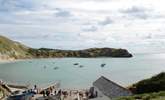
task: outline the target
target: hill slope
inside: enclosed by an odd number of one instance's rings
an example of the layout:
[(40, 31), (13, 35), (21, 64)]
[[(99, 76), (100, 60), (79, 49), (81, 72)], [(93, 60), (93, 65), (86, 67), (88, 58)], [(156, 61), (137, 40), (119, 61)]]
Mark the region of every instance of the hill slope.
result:
[(28, 53), (29, 47), (25, 46), (26, 45), (21, 44), (18, 42), (13, 41), (3, 36), (0, 36), (0, 59), (16, 59), (23, 58), (27, 58), (31, 57), (31, 54)]
[(133, 89), (132, 93), (133, 91), (136, 95), (125, 97), (118, 98), (117, 100), (165, 100), (165, 72), (163, 72), (159, 74), (147, 79), (143, 80), (140, 81), (134, 84), (133, 85), (130, 89), (132, 90)]
[(82, 50), (64, 50), (52, 49), (44, 48), (36, 49), (28, 47), (18, 42), (13, 41), (3, 36), (0, 36), (0, 59), (16, 59), (33, 58), (45, 58), (62, 57), (132, 57), (132, 53), (131, 55), (126, 49), (122, 49), (106, 48), (93, 48)]
[(57, 57), (81, 57), (85, 58), (94, 57), (132, 57), (132, 53), (131, 55), (127, 50), (123, 49), (106, 48), (93, 48), (81, 50), (63, 50), (53, 49), (42, 48), (38, 49), (29, 49), (29, 53), (33, 55), (34, 57), (41, 58)]
[(154, 92), (165, 91), (165, 72), (163, 72), (159, 74), (152, 77), (151, 78), (140, 81), (137, 83), (132, 85), (134, 86), (130, 87), (132, 88), (134, 93), (138, 94), (143, 93), (147, 93)]
[(135, 95), (126, 97), (117, 98), (116, 100), (165, 100), (165, 91), (159, 91), (161, 92), (148, 93)]

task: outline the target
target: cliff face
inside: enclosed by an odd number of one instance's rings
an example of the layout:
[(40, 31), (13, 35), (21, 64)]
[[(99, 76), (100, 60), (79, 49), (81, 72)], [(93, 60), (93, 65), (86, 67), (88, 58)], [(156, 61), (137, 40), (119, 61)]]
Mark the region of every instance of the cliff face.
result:
[(45, 58), (62, 57), (87, 57), (85, 58), (92, 57), (132, 57), (132, 53), (131, 55), (126, 49), (122, 49), (106, 48), (93, 48), (81, 50), (66, 50), (50, 49), (44, 48), (36, 49), (28, 47), (18, 42), (13, 41), (5, 37), (1, 36), (0, 37), (0, 59), (6, 59), (4, 60), (11, 59), (17, 59), (34, 58)]

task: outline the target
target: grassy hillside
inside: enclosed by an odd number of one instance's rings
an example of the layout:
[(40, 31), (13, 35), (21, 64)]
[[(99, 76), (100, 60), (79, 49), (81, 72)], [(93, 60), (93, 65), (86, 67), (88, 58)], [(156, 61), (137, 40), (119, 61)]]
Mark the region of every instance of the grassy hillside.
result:
[(160, 91), (162, 92), (159, 92), (155, 93), (157, 92), (152, 93), (148, 93), (136, 95), (126, 97), (122, 97), (115, 100), (165, 100), (165, 91)]
[(165, 100), (165, 72), (163, 72), (159, 74), (152, 77), (148, 79), (143, 80), (138, 82), (131, 87), (130, 86), (130, 91), (131, 89), (133, 93), (134, 91), (134, 95), (135, 93), (136, 95), (125, 97), (118, 98), (117, 100)]
[(132, 57), (132, 53), (131, 55), (126, 49), (122, 49), (106, 48), (93, 48), (82, 50), (60, 50), (54, 49), (42, 48), (38, 49), (30, 48), (22, 44), (11, 40), (5, 37), (1, 36), (0, 37), (0, 59), (12, 59), (10, 58), (16, 59), (33, 58), (44, 58), (67, 57)]
[(17, 42), (11, 40), (5, 37), (1, 36), (0, 37), (0, 58), (3, 59), (7, 59), (14, 58), (12, 59), (22, 58), (26, 58), (31, 57), (31, 54), (28, 53), (28, 49), (30, 49), (24, 45)]
[(54, 57), (82, 57), (86, 58), (93, 57), (132, 57), (132, 56), (127, 50), (123, 49), (106, 48), (93, 48), (81, 50), (61, 50), (53, 49), (42, 48), (38, 49), (29, 49), (29, 53), (30, 53), (34, 56), (38, 58), (41, 58), (45, 57), (43, 58)]
[(134, 91), (133, 92), (137, 94), (146, 93), (154, 92), (165, 91), (165, 72), (163, 72), (159, 74), (152, 77), (151, 78), (140, 81), (138, 83), (134, 84), (133, 85), (130, 89)]

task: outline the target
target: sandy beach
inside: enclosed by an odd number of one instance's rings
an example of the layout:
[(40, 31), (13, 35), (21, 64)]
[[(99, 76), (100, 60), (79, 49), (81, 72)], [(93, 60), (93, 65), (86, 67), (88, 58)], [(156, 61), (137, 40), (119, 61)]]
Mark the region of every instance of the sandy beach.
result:
[(17, 60), (12, 58), (10, 59), (1, 59), (0, 57), (0, 63), (11, 63), (19, 61), (22, 61), (24, 59), (17, 59)]

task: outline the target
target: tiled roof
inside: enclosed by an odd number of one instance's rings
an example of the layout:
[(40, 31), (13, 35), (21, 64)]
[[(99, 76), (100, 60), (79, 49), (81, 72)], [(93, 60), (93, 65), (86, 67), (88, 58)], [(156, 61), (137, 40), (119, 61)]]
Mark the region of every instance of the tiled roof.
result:
[(133, 94), (127, 89), (123, 87), (112, 81), (108, 79), (103, 76), (100, 77), (100, 78), (96, 80), (93, 84), (93, 86), (99, 89), (99, 91), (100, 91), (105, 95), (111, 98), (116, 98), (122, 96), (128, 96)]

